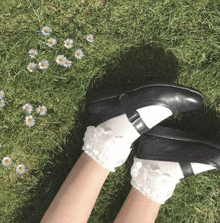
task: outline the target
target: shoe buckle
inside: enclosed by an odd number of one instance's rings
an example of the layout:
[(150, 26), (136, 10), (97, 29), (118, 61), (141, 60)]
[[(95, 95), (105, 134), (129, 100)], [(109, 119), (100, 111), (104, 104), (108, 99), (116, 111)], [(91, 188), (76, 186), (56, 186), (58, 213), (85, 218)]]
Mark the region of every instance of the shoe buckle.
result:
[(132, 101), (131, 100), (128, 95), (124, 94), (119, 97), (119, 100), (125, 113), (126, 114), (128, 119), (132, 124), (136, 130), (137, 130), (140, 135), (142, 135), (148, 131), (149, 129), (144, 122), (137, 111), (133, 105)]
[(148, 131), (149, 129), (144, 122), (137, 111), (136, 112), (129, 120), (138, 132), (142, 135)]

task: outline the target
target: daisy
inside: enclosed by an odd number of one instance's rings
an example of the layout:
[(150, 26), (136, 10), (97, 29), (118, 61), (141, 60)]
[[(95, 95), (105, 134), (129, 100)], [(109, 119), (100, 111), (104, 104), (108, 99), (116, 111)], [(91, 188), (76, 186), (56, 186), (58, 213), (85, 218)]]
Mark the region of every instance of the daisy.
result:
[(28, 70), (32, 73), (34, 73), (37, 69), (37, 65), (34, 63), (29, 63), (27, 67)]
[(73, 47), (73, 40), (68, 38), (68, 40), (67, 38), (64, 42), (64, 46), (69, 49)]
[(30, 57), (32, 58), (36, 58), (37, 54), (38, 56), (38, 51), (33, 49), (30, 49), (32, 50), (28, 50), (30, 51), (28, 52)]
[(41, 113), (39, 114), (42, 115), (46, 114), (47, 110), (47, 108), (43, 105), (41, 106), (39, 106), (38, 110), (37, 108), (37, 113)]
[(59, 55), (56, 59), (57, 64), (62, 65), (63, 65), (66, 60), (67, 60), (65, 56), (63, 55)]
[(74, 56), (78, 59), (82, 59), (84, 56), (84, 54), (81, 49), (77, 49), (74, 53)]
[(16, 168), (16, 172), (19, 174), (24, 174), (26, 171), (26, 166), (22, 164), (19, 164)]
[(45, 35), (50, 35), (50, 32), (52, 32), (51, 28), (47, 26), (44, 26), (41, 31), (42, 34)]
[(86, 37), (87, 41), (92, 42), (94, 41), (94, 36), (91, 34), (87, 35), (87, 39)]
[(2, 165), (5, 167), (8, 167), (12, 165), (12, 159), (9, 157), (4, 157), (2, 161)]
[(33, 116), (30, 115), (26, 117), (25, 120), (25, 124), (30, 127), (35, 125), (35, 118), (34, 120)]
[(42, 69), (43, 70), (48, 68), (49, 66), (49, 62), (46, 60), (41, 60), (38, 64), (41, 70)]
[(51, 48), (58, 43), (57, 42), (54, 38), (53, 38), (49, 38), (51, 39), (48, 39), (46, 44)]
[(66, 60), (63, 65), (64, 67), (69, 68), (70, 68), (71, 64), (72, 66), (72, 61), (68, 60)]
[(3, 149), (2, 145), (0, 143), (0, 149)]
[(0, 99), (0, 107), (4, 107), (5, 105), (5, 101), (2, 99)]
[(30, 104), (29, 103), (25, 104), (22, 108), (22, 111), (25, 113), (31, 113), (33, 110), (33, 106)]
[(4, 91), (2, 89), (0, 92), (0, 98), (1, 100), (4, 96)]

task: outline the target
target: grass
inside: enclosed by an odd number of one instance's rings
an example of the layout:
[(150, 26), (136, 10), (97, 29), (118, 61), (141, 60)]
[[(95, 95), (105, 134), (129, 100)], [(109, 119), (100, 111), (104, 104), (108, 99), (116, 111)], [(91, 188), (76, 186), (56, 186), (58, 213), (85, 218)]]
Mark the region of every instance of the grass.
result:
[[(4, 90), (6, 106), (0, 109), (0, 142), (4, 149), (0, 151), (1, 157), (10, 156), (14, 162), (10, 168), (0, 167), (1, 188), (0, 193), (1, 200), (0, 207), (0, 223), (31, 223), (39, 222), (65, 179), (82, 152), (83, 138), (86, 128), (89, 124), (86, 112), (87, 104), (86, 95), (101, 89), (109, 89), (134, 87), (140, 84), (158, 81), (168, 81), (190, 86), (200, 91), (205, 95), (204, 108), (197, 111), (184, 114), (166, 120), (161, 124), (187, 131), (191, 130), (199, 132), (204, 138), (220, 142), (220, 109), (219, 72), (220, 64), (219, 57), (220, 39), (219, 35), (220, 13), (220, 3), (214, 0), (180, 1), (176, 0), (156, 1), (141, 0), (133, 1), (112, 0), (70, 1), (37, 1), (11, 0), (0, 2), (1, 13), (0, 18), (0, 90)], [(161, 207), (156, 223), (173, 222), (184, 223), (188, 222), (209, 223), (220, 222), (220, 202), (219, 198), (220, 186), (220, 176), (218, 170), (213, 170), (182, 180), (177, 186), (173, 196)], [(88, 222), (113, 222), (130, 190), (130, 171), (134, 154), (131, 153), (127, 162), (114, 173), (110, 173), (103, 187)], [(21, 109), (26, 102), (32, 104), (34, 108), (32, 114), (36, 120), (35, 126), (30, 128), (23, 123), (25, 116)], [(46, 71), (38, 70), (32, 74), (27, 70), (27, 64), (33, 61), (38, 62), (43, 59), (47, 59), (51, 65)], [(62, 42), (68, 38), (72, 38), (74, 42), (74, 50), (80, 48), (86, 56), (81, 60), (76, 60), (73, 55), (74, 51), (65, 49)], [(53, 31), (51, 35), (59, 43), (52, 49), (46, 46), (47, 37), (40, 33), (41, 28), (47, 24)], [(55, 57), (62, 54), (74, 62), (69, 70), (57, 65), (55, 61)], [(26, 174), (18, 175), (15, 170), (16, 165), (22, 163), (28, 168)], [(48, 110), (46, 115), (41, 117), (36, 114), (36, 108), (42, 104), (46, 106)], [(28, 55), (28, 51), (32, 48), (37, 49), (39, 53), (38, 59), (31, 59)], [(92, 44), (86, 41), (86, 36), (91, 33), (95, 36), (95, 40)]]

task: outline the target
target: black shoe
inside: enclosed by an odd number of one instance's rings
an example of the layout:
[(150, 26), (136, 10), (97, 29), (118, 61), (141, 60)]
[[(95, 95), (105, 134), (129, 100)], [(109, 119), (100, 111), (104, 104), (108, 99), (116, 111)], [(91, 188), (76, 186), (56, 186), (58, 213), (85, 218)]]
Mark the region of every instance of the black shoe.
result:
[(160, 105), (168, 108), (172, 111), (172, 115), (176, 115), (180, 113), (195, 110), (200, 108), (203, 104), (204, 97), (202, 93), (190, 87), (183, 86), (178, 84), (168, 83), (158, 83), (147, 85), (124, 92), (106, 92), (98, 92), (94, 95), (90, 95), (89, 102), (88, 114), (91, 122), (91, 125), (96, 126), (110, 119), (118, 116), (124, 114), (126, 114), (129, 120), (140, 134), (142, 135), (149, 130), (141, 118), (136, 110), (143, 107), (151, 105)]
[(209, 141), (200, 139), (198, 135), (194, 135), (192, 136), (187, 133), (182, 131), (161, 126), (157, 125), (145, 134), (139, 138), (139, 142), (138, 146), (134, 147), (135, 153), (135, 157), (141, 159), (162, 161), (179, 162), (182, 171), (185, 178), (195, 174), (194, 173), (191, 164), (192, 163), (198, 163), (207, 164), (216, 168), (220, 169), (220, 144), (213, 143)]

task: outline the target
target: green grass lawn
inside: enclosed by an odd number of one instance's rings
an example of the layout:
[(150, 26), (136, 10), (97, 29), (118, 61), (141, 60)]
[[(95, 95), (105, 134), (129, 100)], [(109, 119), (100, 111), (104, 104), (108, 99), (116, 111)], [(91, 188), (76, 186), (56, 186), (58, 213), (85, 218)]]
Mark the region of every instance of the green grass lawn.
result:
[[(220, 142), (220, 6), (219, 1), (211, 0), (183, 1), (175, 0), (155, 1), (143, 0), (129, 1), (119, 0), (39, 1), (9, 0), (0, 2), (0, 90), (4, 91), (5, 106), (0, 108), (0, 144), (4, 147), (0, 151), (0, 158), (10, 157), (14, 163), (9, 167), (0, 166), (0, 223), (39, 223), (42, 217), (70, 171), (82, 153), (83, 137), (89, 122), (86, 114), (87, 104), (86, 95), (101, 89), (124, 89), (152, 82), (173, 82), (192, 87), (202, 92), (205, 97), (203, 109), (173, 117), (164, 121), (163, 125), (189, 131), (198, 131), (204, 138)], [(212, 170), (183, 180), (177, 186), (173, 196), (161, 207), (156, 223), (209, 223), (220, 222), (220, 174), (219, 170)], [(130, 171), (134, 156), (133, 151), (125, 164), (109, 175), (101, 191), (89, 220), (90, 223), (110, 223), (114, 221), (131, 188), (130, 179)], [(27, 102), (33, 106), (32, 114), (36, 121), (35, 125), (31, 127), (26, 126), (25, 121), (26, 114), (21, 109)], [(37, 63), (44, 59), (49, 60), (49, 68), (45, 70), (38, 69), (32, 74), (26, 66), (31, 62)], [(55, 60), (58, 55), (63, 55), (73, 62), (69, 69), (58, 65)], [(15, 169), (18, 164), (26, 165), (27, 173), (19, 175)], [(68, 38), (73, 39), (74, 44), (71, 49), (65, 48), (63, 41)], [(53, 30), (50, 36), (42, 35), (41, 30), (44, 26), (48, 26)], [(58, 44), (51, 49), (46, 44), (48, 38), (55, 38)], [(81, 49), (85, 55), (82, 59), (76, 59), (73, 52), (77, 49)], [(28, 51), (36, 48), (39, 54), (36, 59), (29, 58)], [(41, 116), (35, 110), (42, 105), (46, 105), (47, 113)], [(93, 34), (95, 42), (88, 42), (86, 38), (88, 34)]]

